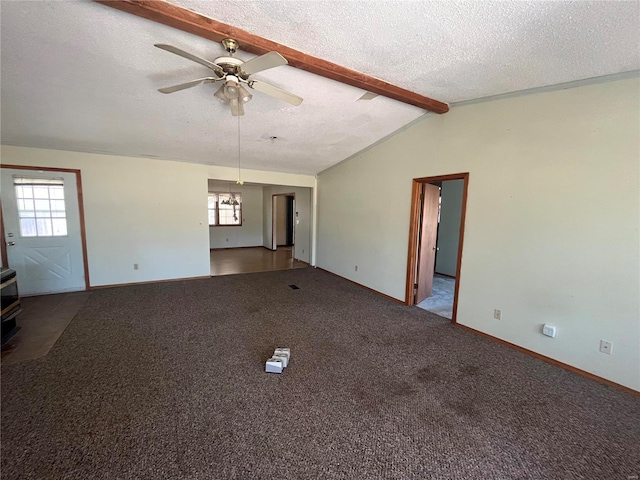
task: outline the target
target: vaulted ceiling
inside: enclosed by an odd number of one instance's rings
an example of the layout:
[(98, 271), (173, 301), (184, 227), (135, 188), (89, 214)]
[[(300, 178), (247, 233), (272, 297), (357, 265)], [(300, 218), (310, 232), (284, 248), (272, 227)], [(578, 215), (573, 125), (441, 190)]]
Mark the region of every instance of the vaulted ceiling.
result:
[[(226, 166), (238, 166), (238, 124), (240, 129), (240, 153), (243, 168), (314, 174), (351, 156), (425, 114), (436, 114), (383, 96), (359, 101), (365, 91), (287, 65), (257, 73), (254, 77), (305, 98), (298, 108), (255, 91), (243, 117), (232, 117), (229, 109), (212, 97), (218, 86), (210, 83), (164, 96), (156, 89), (209, 75), (207, 68), (153, 47), (157, 43), (170, 44), (210, 60), (225, 53), (219, 43), (88, 0), (84, 1), (4, 1), (0, 2), (1, 117), (1, 142), (7, 144), (157, 158)], [(415, 93), (454, 105), (463, 101), (640, 69), (640, 3), (633, 1), (558, 2), (538, 1), (417, 2), (357, 1), (209, 1), (175, 0), (171, 3), (299, 51), (369, 75)], [(241, 48), (236, 55), (245, 60), (255, 57)]]

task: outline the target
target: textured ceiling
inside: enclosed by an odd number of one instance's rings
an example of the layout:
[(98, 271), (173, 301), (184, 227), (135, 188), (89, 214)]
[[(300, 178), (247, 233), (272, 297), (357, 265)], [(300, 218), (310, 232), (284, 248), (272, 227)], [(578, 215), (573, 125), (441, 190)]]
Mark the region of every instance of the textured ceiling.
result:
[[(559, 2), (487, 1), (470, 2), (224, 1), (173, 0), (181, 6), (309, 54), (343, 65), (427, 96), (449, 103), (640, 69), (640, 3), (636, 1)], [(1, 142), (10, 144), (150, 157), (229, 166), (238, 166), (237, 119), (212, 97), (218, 85), (204, 85), (165, 96), (155, 89), (209, 75), (206, 68), (153, 47), (154, 43), (169, 43), (210, 60), (224, 53), (221, 45), (90, 1), (48, 1), (0, 1)], [(242, 167), (247, 168), (313, 174), (333, 165), (425, 114), (423, 110), (379, 96), (369, 101), (357, 101), (364, 91), (289, 67), (279, 67), (253, 76), (304, 97), (301, 107), (294, 107), (256, 92), (240, 122)], [(253, 57), (241, 51), (236, 55), (246, 60)]]

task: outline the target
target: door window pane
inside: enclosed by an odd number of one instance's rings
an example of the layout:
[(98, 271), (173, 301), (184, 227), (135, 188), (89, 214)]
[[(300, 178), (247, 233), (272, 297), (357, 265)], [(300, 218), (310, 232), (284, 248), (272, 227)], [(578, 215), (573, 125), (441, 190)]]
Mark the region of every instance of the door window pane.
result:
[(53, 236), (51, 218), (39, 218), (36, 220), (37, 232), (39, 237), (46, 236)]
[(63, 236), (67, 235), (66, 212), (64, 197), (64, 188), (62, 179), (32, 179), (21, 177), (15, 177), (14, 180), (19, 220), (20, 218), (20, 234), (24, 237), (34, 237)]
[(55, 236), (62, 236), (67, 235), (67, 230), (66, 219), (62, 218), (53, 218), (52, 220), (53, 234)]
[(50, 204), (48, 199), (46, 200), (36, 199), (35, 202), (35, 207), (36, 211), (49, 211), (50, 209)]
[(62, 186), (53, 186), (49, 188), (50, 196), (50, 198), (55, 199), (64, 199), (64, 190)]
[(19, 187), (16, 187), (18, 191), (17, 195), (22, 198), (33, 198), (33, 190), (31, 186), (26, 186), (22, 187), (18, 186)]
[(34, 218), (20, 218), (20, 229), (22, 237), (33, 237), (37, 236), (36, 226)]
[(49, 197), (49, 191), (47, 187), (41, 186), (34, 186), (33, 189), (33, 194), (34, 198), (39, 199), (48, 199)]
[(50, 203), (51, 207), (50, 207), (52, 211), (63, 211), (64, 213), (65, 208), (65, 204), (64, 200), (51, 200)]

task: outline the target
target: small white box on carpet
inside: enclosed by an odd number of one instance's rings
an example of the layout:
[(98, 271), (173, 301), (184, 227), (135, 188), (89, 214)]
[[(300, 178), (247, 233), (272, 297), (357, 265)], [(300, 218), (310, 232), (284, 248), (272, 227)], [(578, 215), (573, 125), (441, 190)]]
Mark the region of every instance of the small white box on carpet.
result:
[(286, 357), (286, 361), (282, 362), (284, 363), (284, 367), (287, 367), (289, 359), (290, 359), (290, 348), (276, 348), (273, 355), (275, 357), (279, 357), (283, 356)]
[(270, 373), (282, 373), (283, 367), (282, 359), (273, 357), (266, 361), (265, 372)]
[(266, 361), (265, 372), (270, 373), (282, 373), (283, 368), (287, 367), (289, 362), (290, 356), (290, 348), (276, 348), (271, 358)]
[(283, 368), (286, 368), (288, 364), (288, 357), (284, 354), (278, 353), (274, 353), (272, 358), (277, 358), (281, 360)]

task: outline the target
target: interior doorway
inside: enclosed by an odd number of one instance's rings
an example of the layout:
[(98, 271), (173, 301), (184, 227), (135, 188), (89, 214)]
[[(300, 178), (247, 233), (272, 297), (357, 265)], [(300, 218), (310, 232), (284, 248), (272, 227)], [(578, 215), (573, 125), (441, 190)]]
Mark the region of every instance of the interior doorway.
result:
[(461, 173), (452, 175), (418, 178), (413, 180), (407, 273), (407, 281), (405, 301), (406, 305), (418, 305), (456, 322), (457, 306), (461, 266), (469, 173)]
[(272, 195), (272, 230), (271, 249), (275, 251), (280, 247), (290, 247), (293, 256), (295, 241), (295, 225), (296, 221), (295, 198), (295, 193), (288, 193), (284, 194), (276, 194)]

